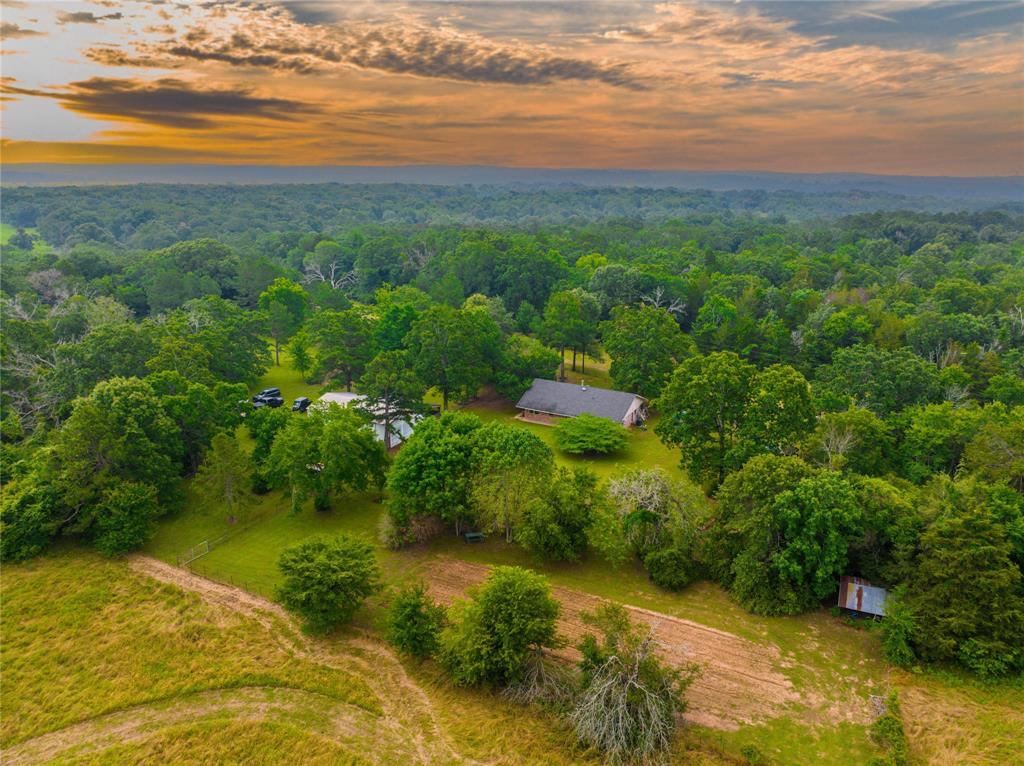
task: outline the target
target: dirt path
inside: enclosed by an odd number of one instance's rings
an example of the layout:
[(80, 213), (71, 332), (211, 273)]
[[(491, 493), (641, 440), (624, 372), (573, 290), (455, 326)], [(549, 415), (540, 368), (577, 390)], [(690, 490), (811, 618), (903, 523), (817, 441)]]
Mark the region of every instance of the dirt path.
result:
[(456, 751), (438, 721), (429, 697), (407, 673), (401, 663), (388, 647), (368, 637), (348, 639), (340, 651), (326, 642), (312, 639), (302, 633), (294, 618), (279, 605), (239, 588), (222, 584), (150, 557), (138, 555), (129, 558), (132, 568), (153, 578), (196, 593), (208, 601), (256, 619), (273, 633), (287, 650), (316, 663), (348, 671), (358, 676), (375, 693), (385, 713), (377, 722), (378, 732), (387, 732), (393, 740), (411, 745), (414, 751), (404, 760), (428, 764), (444, 762), (474, 763)]
[[(682, 619), (636, 607), (626, 606), (634, 619), (653, 627), (660, 646), (660, 655), (673, 664), (698, 663), (705, 670), (687, 693), (689, 704), (687, 719), (694, 723), (715, 728), (732, 730), (782, 715), (790, 704), (805, 702), (787, 677), (777, 670), (781, 654), (775, 645), (754, 643), (729, 633)], [(489, 572), (489, 567), (457, 560), (440, 559), (429, 566), (424, 575), (434, 596), (446, 604), (463, 595), (468, 588), (484, 580)], [(556, 587), (552, 591), (563, 607), (558, 630), (573, 645), (589, 630), (581, 616), (603, 603), (599, 598), (571, 589)], [(576, 651), (570, 648), (559, 652), (568, 658), (578, 659)]]
[[(4, 766), (20, 766), (48, 762), (56, 758), (100, 751), (110, 747), (141, 741), (166, 727), (222, 719), (260, 722), (269, 720), (293, 724), (304, 729), (310, 729), (341, 743), (369, 738), (379, 742), (378, 717), (355, 706), (321, 695), (297, 689), (261, 687), (244, 687), (230, 689), (212, 690), (141, 705), (85, 721), (45, 734), (4, 750), (3, 759)], [(388, 741), (386, 749), (393, 752), (396, 743)]]
[[(368, 685), (384, 711), (378, 716), (356, 706), (300, 689), (253, 687), (210, 690), (140, 705), (85, 721), (33, 738), (2, 751), (3, 766), (40, 763), (71, 754), (96, 752), (115, 745), (141, 741), (166, 727), (210, 720), (274, 721), (293, 722), (301, 728), (309, 728), (342, 745), (349, 744), (360, 756), (379, 763), (480, 764), (457, 753), (438, 721), (429, 697), (409, 675), (390, 649), (370, 637), (354, 637), (340, 644), (312, 639), (302, 633), (293, 617), (279, 605), (241, 589), (219, 583), (151, 558), (138, 555), (129, 558), (129, 565), (136, 572), (195, 593), (211, 604), (245, 615), (266, 628), (286, 651), (315, 663), (349, 672)], [(372, 741), (372, 752), (365, 745)]]

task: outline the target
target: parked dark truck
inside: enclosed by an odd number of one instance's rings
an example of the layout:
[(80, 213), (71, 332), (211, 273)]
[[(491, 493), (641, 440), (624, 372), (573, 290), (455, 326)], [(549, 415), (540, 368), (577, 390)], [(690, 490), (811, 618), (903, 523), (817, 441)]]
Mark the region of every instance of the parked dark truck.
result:
[(258, 408), (265, 406), (275, 408), (284, 405), (284, 400), (280, 393), (280, 388), (271, 388), (265, 389), (254, 395), (252, 399), (254, 408)]
[(298, 412), (305, 413), (311, 404), (311, 400), (307, 397), (297, 397), (295, 400), (291, 408), (293, 412)]

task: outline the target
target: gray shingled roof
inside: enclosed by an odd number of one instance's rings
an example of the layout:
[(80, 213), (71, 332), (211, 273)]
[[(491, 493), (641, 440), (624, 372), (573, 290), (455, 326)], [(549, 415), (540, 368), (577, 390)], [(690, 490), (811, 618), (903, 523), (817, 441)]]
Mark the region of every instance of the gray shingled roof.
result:
[(577, 384), (565, 383), (544, 379), (534, 379), (532, 386), (518, 401), (517, 408), (570, 417), (574, 417), (584, 412), (618, 422), (622, 421), (637, 395), (630, 393), (591, 387), (584, 388)]

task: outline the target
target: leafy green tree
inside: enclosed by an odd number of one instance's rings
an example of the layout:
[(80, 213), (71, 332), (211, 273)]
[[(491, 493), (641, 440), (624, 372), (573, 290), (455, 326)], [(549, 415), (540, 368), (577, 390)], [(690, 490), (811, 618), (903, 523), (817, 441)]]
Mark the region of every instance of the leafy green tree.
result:
[(184, 336), (191, 342), (210, 352), (209, 370), (216, 380), (234, 383), (256, 383), (271, 364), (266, 342), (267, 326), (260, 312), (243, 310), (232, 302), (211, 295), (185, 303), (181, 310), (169, 317), (165, 327)]
[(587, 413), (583, 413), (577, 417), (562, 419), (555, 428), (555, 444), (561, 451), (573, 454), (608, 454), (624, 450), (628, 443), (628, 433), (624, 427), (613, 421)]
[(413, 324), (408, 337), (408, 341), (416, 373), (426, 384), (438, 389), (442, 395), (444, 409), (447, 409), (451, 395), (468, 396), (476, 392), (486, 375), (487, 370), (475, 325), (467, 314), (447, 306), (433, 306), (421, 314)]
[(267, 314), (270, 333), (275, 345), (275, 364), (280, 365), (280, 347), (302, 326), (308, 311), (307, 295), (300, 285), (294, 283), (286, 278), (281, 277), (274, 280), (260, 296), (258, 302), (259, 308)]
[(38, 555), (47, 547), (59, 528), (61, 521), (59, 499), (53, 485), (34, 471), (13, 481), (6, 481), (0, 500), (0, 561), (5, 563), (24, 560)]
[(704, 551), (702, 556), (715, 580), (728, 587), (732, 582), (731, 563), (741, 552), (745, 539), (747, 520), (774, 501), (777, 496), (815, 474), (815, 470), (799, 458), (768, 455), (760, 455), (752, 458), (738, 471), (728, 476), (718, 492), (712, 521), (702, 542)]
[(694, 481), (705, 482), (714, 487), (721, 484), (728, 472), (737, 468), (745, 450), (741, 428), (755, 368), (731, 352), (717, 352), (704, 357), (693, 357), (680, 364), (656, 405), (664, 414), (655, 431), (666, 445), (679, 447), (682, 452), (682, 464)]
[(211, 353), (203, 347), (178, 336), (168, 336), (160, 339), (156, 355), (146, 362), (146, 368), (154, 373), (168, 372), (201, 384), (210, 385), (214, 380), (209, 368), (212, 357)]
[(302, 328), (295, 333), (288, 344), (288, 349), (294, 368), (299, 371), (300, 375), (305, 379), (308, 371), (312, 368), (313, 362), (311, 340), (307, 328)]
[(573, 291), (563, 291), (552, 294), (548, 300), (544, 310), (541, 332), (541, 336), (546, 343), (557, 348), (560, 356), (559, 373), (559, 380), (565, 380), (565, 351), (573, 339), (573, 324), (579, 319), (581, 311), (580, 303), (578, 294)]
[(1019, 671), (1024, 665), (1024, 597), (1021, 588), (1021, 569), (1012, 560), (1013, 548), (1004, 528), (983, 505), (976, 505), (940, 517), (922, 534), (916, 570), (908, 584), (908, 603), (917, 617), (913, 643), (916, 654), (926, 661), (956, 661), (984, 676), (999, 676)]
[(54, 349), (54, 366), (46, 381), (46, 390), (62, 402), (69, 401), (77, 396), (86, 396), (99, 382), (115, 377), (143, 377), (149, 372), (145, 363), (157, 353), (155, 335), (150, 325), (104, 325), (91, 330), (77, 343), (62, 344)]
[(951, 475), (955, 474), (967, 444), (977, 432), (984, 413), (974, 408), (956, 408), (951, 401), (914, 408), (904, 414), (909, 422), (904, 430), (901, 451), (905, 463), (904, 474), (913, 481), (922, 481), (930, 475), (941, 471)]
[(847, 478), (863, 517), (862, 533), (850, 541), (849, 558), (849, 571), (879, 584), (894, 584), (906, 578), (907, 558), (911, 556), (924, 525), (924, 517), (917, 509), (918, 493), (909, 486), (901, 487), (879, 478), (848, 474)]
[(182, 447), (183, 471), (187, 473), (195, 472), (214, 435), (237, 427), (241, 420), (237, 403), (247, 397), (245, 385), (219, 383), (211, 388), (201, 384), (191, 382), (176, 372), (160, 372), (146, 378), (159, 398), (164, 411), (179, 429)]
[(109, 556), (127, 552), (136, 548), (148, 540), (155, 531), (155, 523), (160, 511), (156, 491), (153, 486), (134, 482), (125, 482), (105, 488), (97, 505), (94, 535), (94, 542), (98, 550)]
[(387, 453), (361, 414), (354, 410), (331, 405), (310, 410), (305, 417), (293, 417), (274, 438), (267, 464), (268, 477), (289, 489), (292, 513), (297, 513), (311, 495), (317, 510), (324, 510), (329, 507), (331, 496), (340, 491), (364, 491), (372, 486), (383, 487), (388, 460)]
[(874, 476), (886, 473), (891, 466), (894, 444), (891, 426), (868, 409), (852, 407), (846, 410), (823, 413), (818, 419), (814, 429), (805, 442), (803, 453), (806, 458), (816, 464), (834, 470), (845, 470), (855, 473)]
[(269, 456), (273, 442), (279, 432), (293, 420), (293, 414), (289, 409), (265, 407), (248, 412), (245, 421), (246, 427), (255, 444), (251, 454), (254, 465), (258, 467), (263, 466)]
[(1003, 403), (1010, 406), (1024, 406), (1024, 378), (1010, 373), (1001, 373), (991, 377), (984, 394), (987, 399)]
[(416, 518), (436, 517), (453, 526), (457, 534), (463, 525), (473, 518), (472, 487), (478, 464), (474, 433), (482, 427), (479, 417), (468, 413), (446, 413), (438, 418), (428, 418), (419, 423), (413, 435), (398, 453), (388, 478), (388, 512), (397, 527), (405, 531)]
[(560, 609), (545, 578), (535, 572), (517, 567), (502, 566), (494, 568), (487, 580), (473, 591), (470, 599), (456, 605), (452, 613), (452, 624), (441, 633), (438, 659), (458, 686), (471, 686), (485, 683), (503, 685), (515, 682), (522, 676), (527, 659), (536, 651), (560, 646), (555, 625)]
[(402, 589), (395, 597), (388, 610), (386, 634), (389, 642), (401, 652), (421, 660), (434, 654), (439, 646), (439, 636), (445, 620), (444, 610), (430, 597), (425, 586), (421, 583)]
[(351, 391), (352, 383), (360, 377), (375, 353), (374, 332), (373, 323), (369, 315), (360, 307), (340, 311), (322, 311), (315, 315), (309, 325), (309, 331), (318, 348), (317, 363), (317, 373), (327, 381), (339, 376), (345, 383), (347, 391)]
[(937, 401), (941, 393), (938, 369), (907, 349), (887, 350), (868, 344), (859, 344), (852, 347), (837, 349), (831, 363), (816, 370), (816, 393), (828, 394), (844, 402), (850, 402), (869, 408), (882, 418), (911, 405)]
[(540, 561), (578, 561), (586, 550), (589, 530), (600, 507), (608, 501), (598, 482), (596, 475), (586, 469), (559, 469), (542, 494), (525, 508), (521, 522), (516, 530), (516, 540)]
[(681, 590), (698, 578), (699, 570), (698, 563), (695, 558), (693, 546), (685, 547), (677, 545), (672, 545), (661, 549), (652, 551), (644, 557), (643, 563), (652, 582), (662, 588), (672, 591)]
[(693, 353), (693, 344), (681, 331), (675, 319), (667, 310), (648, 306), (631, 307), (621, 306), (613, 309), (610, 320), (602, 325), (602, 342), (611, 359), (610, 373), (615, 387), (653, 399), (660, 395), (664, 386), (668, 383), (674, 367)]
[(1019, 492), (1024, 493), (1024, 406), (1018, 406), (1010, 410), (1005, 421), (995, 420), (985, 423), (971, 441), (966, 445), (963, 461), (963, 467), (979, 475), (987, 481), (1004, 482), (1011, 486)]
[(228, 524), (246, 520), (247, 514), (253, 503), (252, 486), (253, 467), (251, 459), (234, 436), (226, 433), (220, 433), (213, 437), (210, 448), (196, 476), (196, 485), (207, 504), (221, 506), (226, 512)]
[(771, 365), (755, 374), (751, 380), (742, 426), (743, 438), (749, 442), (753, 451), (766, 451), (776, 454), (794, 454), (815, 425), (815, 410), (812, 403), (810, 385), (801, 373), (787, 365)]
[(846, 568), (850, 541), (861, 533), (863, 521), (849, 484), (843, 477), (833, 472), (822, 472), (803, 479), (765, 505), (757, 507), (741, 524), (742, 547), (732, 564), (732, 595), (749, 611), (760, 614), (797, 614), (812, 607), (835, 590), (837, 581)]
[(278, 567), (285, 579), (277, 590), (277, 598), (285, 607), (301, 616), (308, 631), (316, 633), (323, 633), (350, 621), (366, 599), (380, 590), (380, 572), (371, 543), (361, 538), (344, 533), (332, 538), (314, 538), (285, 549), (279, 558)]
[(605, 605), (583, 618), (601, 632), (601, 640), (588, 633), (578, 646), (581, 653), (582, 687), (569, 714), (569, 721), (581, 742), (602, 752), (612, 764), (645, 764), (659, 761), (671, 747), (677, 719), (686, 709), (685, 692), (698, 675), (698, 666), (670, 667), (655, 656), (656, 638), (650, 627), (644, 629), (631, 624), (627, 611), (619, 605)]
[(498, 393), (513, 402), (517, 401), (531, 386), (535, 378), (552, 379), (559, 364), (559, 355), (536, 339), (517, 334), (509, 337), (505, 345), (504, 352), (494, 379), (495, 388)]
[(888, 593), (885, 603), (885, 613), (883, 624), (882, 650), (886, 659), (893, 664), (905, 668), (911, 666), (916, 658), (912, 645), (913, 638), (918, 629), (915, 614), (907, 602), (906, 586), (901, 586)]
[(554, 467), (552, 452), (545, 442), (525, 428), (494, 422), (485, 425), (474, 433), (474, 445), (478, 462), (472, 495), (478, 521), (504, 533), (507, 542), (511, 542), (514, 530), (520, 522), (527, 507), (540, 496), (543, 488), (548, 482)]
[[(124, 517), (134, 507), (149, 515), (153, 507), (140, 499), (144, 490), (122, 495), (110, 494), (117, 486), (128, 484), (153, 488), (162, 510), (179, 499), (179, 468), (182, 449), (180, 431), (165, 413), (159, 397), (148, 382), (136, 379), (113, 378), (97, 385), (90, 396), (76, 401), (71, 417), (52, 437), (53, 480), (62, 512), (61, 526), (66, 533), (87, 535), (94, 538), (113, 533), (110, 526), (100, 528), (100, 519), (105, 516), (116, 517), (127, 526), (130, 521)], [(150, 528), (144, 525), (134, 529), (139, 535)]]
[(408, 353), (403, 351), (382, 351), (368, 364), (359, 382), (360, 390), (367, 399), (372, 417), (384, 426), (384, 447), (390, 451), (395, 433), (395, 423), (402, 421), (411, 423), (427, 409), (422, 401), (427, 389), (411, 367)]

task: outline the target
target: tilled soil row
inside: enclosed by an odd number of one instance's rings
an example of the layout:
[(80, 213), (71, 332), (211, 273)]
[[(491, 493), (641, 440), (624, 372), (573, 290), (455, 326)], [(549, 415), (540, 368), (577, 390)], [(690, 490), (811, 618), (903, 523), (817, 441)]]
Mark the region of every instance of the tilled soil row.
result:
[[(755, 724), (781, 715), (791, 703), (805, 702), (787, 677), (777, 670), (780, 654), (777, 646), (752, 642), (732, 634), (683, 619), (632, 606), (625, 605), (634, 620), (652, 626), (659, 645), (659, 654), (672, 665), (698, 664), (702, 672), (688, 692), (689, 708), (685, 717), (693, 723), (719, 729), (735, 730), (742, 725)], [(425, 573), (431, 592), (442, 603), (449, 604), (488, 576), (489, 567), (457, 560), (440, 559), (430, 565)], [(585, 634), (594, 631), (583, 621), (583, 615), (604, 603), (600, 598), (567, 588), (555, 587), (553, 593), (563, 607), (557, 628), (569, 645), (556, 654), (574, 662), (580, 655), (574, 647)]]

